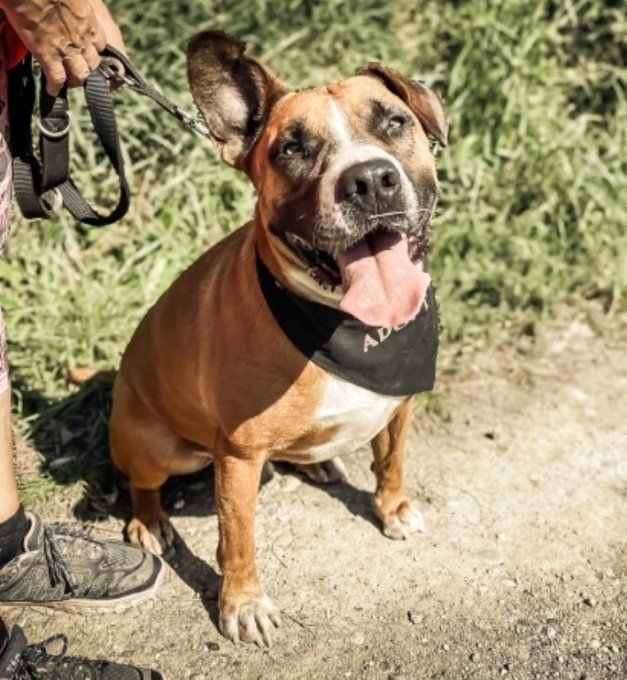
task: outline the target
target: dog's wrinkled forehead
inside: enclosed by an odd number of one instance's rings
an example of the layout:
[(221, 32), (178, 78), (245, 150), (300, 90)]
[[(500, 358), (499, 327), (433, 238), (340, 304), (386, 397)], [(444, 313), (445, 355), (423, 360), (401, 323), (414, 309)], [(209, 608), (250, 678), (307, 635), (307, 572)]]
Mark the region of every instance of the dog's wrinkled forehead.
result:
[[(408, 161), (416, 154), (429, 158), (429, 144), (425, 132), (408, 106), (380, 82), (373, 78), (365, 76), (356, 76), (341, 82), (287, 94), (274, 106), (254, 153), (252, 166), (254, 179), (263, 182), (263, 174), (268, 171), (267, 158), (276, 162), (280, 156), (282, 161), (289, 165), (289, 176), (299, 175), (299, 162), (303, 173), (310, 168), (313, 156), (317, 159), (316, 171), (321, 173), (337, 153), (345, 153), (350, 148), (360, 148), (376, 146), (394, 155), (402, 153)], [(412, 144), (404, 144), (402, 149), (395, 148), (394, 139), (383, 139), (379, 132), (381, 126), (395, 114), (417, 122), (412, 127)], [(290, 154), (290, 144), (300, 153)]]

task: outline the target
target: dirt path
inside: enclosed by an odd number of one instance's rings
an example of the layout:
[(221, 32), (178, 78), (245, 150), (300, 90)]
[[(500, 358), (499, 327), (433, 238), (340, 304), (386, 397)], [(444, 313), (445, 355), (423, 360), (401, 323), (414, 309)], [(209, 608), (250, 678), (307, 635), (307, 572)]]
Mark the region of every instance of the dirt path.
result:
[(407, 457), (407, 487), (424, 512), (428, 531), (407, 542), (389, 542), (373, 524), (368, 497), (373, 485), (368, 450), (346, 459), (351, 485), (316, 488), (281, 470), (262, 490), (257, 531), (259, 564), (267, 589), (284, 613), (285, 622), (271, 650), (232, 646), (220, 637), (204, 605), (213, 612), (217, 584), (215, 554), (217, 534), (207, 475), (171, 489), (167, 501), (176, 507), (174, 523), (182, 538), (170, 577), (155, 603), (128, 614), (87, 619), (38, 611), (18, 614), (33, 640), (63, 629), (71, 636), (73, 652), (132, 660), (160, 666), (171, 680), (211, 678), (497, 678), (627, 678), (627, 356), (624, 339), (601, 339), (583, 322), (575, 322), (516, 347), (481, 355), (460, 371), (439, 381), (440, 398), (431, 402), (445, 418), (419, 413)]

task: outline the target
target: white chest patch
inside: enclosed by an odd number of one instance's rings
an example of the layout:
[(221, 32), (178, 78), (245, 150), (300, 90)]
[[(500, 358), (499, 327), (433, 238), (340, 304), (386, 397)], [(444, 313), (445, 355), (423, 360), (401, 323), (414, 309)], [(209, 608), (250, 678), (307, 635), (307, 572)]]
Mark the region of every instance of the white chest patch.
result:
[(336, 431), (333, 437), (325, 443), (313, 446), (307, 450), (289, 452), (303, 457), (302, 463), (312, 463), (321, 462), (339, 455), (350, 453), (367, 443), (389, 422), (395, 410), (405, 398), (381, 395), (360, 387), (331, 374), (327, 374), (327, 379), (324, 393), (315, 415), (315, 423), (322, 428), (335, 427)]

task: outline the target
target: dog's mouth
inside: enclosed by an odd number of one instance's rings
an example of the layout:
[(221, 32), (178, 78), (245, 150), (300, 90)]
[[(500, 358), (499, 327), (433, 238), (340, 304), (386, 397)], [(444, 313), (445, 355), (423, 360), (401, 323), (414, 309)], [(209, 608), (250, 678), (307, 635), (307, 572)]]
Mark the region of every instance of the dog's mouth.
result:
[(368, 325), (380, 327), (393, 327), (406, 323), (415, 317), (422, 307), (431, 278), (417, 265), (424, 257), (428, 248), (428, 237), (426, 228), (406, 231), (381, 221), (374, 224), (367, 232), (351, 242), (335, 249), (335, 257), (326, 250), (311, 248), (304, 240), (289, 233), (284, 234), (290, 245), (308, 265), (310, 276), (325, 288), (335, 289), (341, 286), (342, 294), (339, 308)]

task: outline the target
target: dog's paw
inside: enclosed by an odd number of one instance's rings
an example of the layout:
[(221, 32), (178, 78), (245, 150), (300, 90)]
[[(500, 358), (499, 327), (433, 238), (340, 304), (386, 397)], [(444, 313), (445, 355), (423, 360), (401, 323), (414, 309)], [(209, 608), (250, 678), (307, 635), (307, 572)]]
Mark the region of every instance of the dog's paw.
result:
[(312, 481), (319, 484), (324, 484), (337, 482), (341, 481), (346, 482), (348, 478), (346, 469), (344, 464), (340, 458), (336, 457), (320, 463), (310, 464), (306, 465), (296, 464), (295, 467)]
[(174, 529), (167, 515), (163, 514), (163, 516), (151, 522), (144, 523), (137, 518), (133, 518), (128, 524), (126, 528), (126, 535), (129, 542), (136, 546), (140, 547), (156, 555), (161, 555), (171, 547), (174, 541)]
[(383, 532), (385, 536), (394, 540), (404, 540), (409, 538), (411, 534), (425, 531), (425, 523), (422, 514), (407, 499), (403, 499), (395, 508), (387, 511), (383, 511), (375, 505), (377, 512), (383, 523)]
[(270, 647), (272, 643), (272, 632), (281, 625), (281, 619), (278, 611), (267, 595), (263, 594), (257, 597), (242, 599), (225, 599), (220, 606), (220, 620), (219, 625), (222, 635), (233, 642), (251, 642), (260, 647), (266, 646)]

